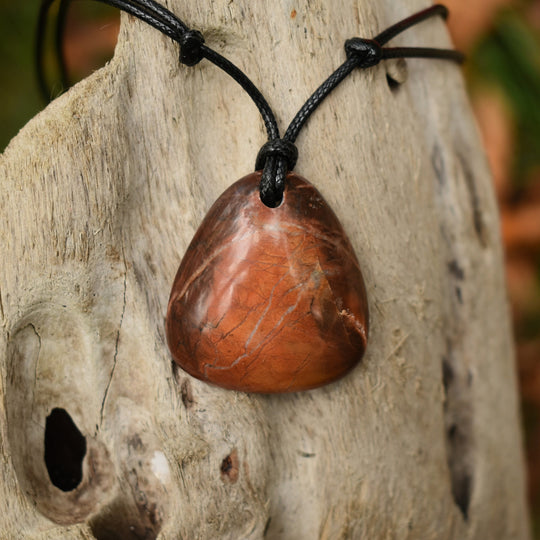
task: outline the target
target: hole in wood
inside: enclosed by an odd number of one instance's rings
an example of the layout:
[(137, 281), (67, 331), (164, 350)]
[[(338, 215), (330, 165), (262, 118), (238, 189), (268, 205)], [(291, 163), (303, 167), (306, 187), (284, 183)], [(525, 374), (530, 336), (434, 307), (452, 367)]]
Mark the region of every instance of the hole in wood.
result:
[(402, 58), (400, 59), (394, 59), (389, 61), (385, 64), (386, 70), (386, 80), (389, 87), (392, 92), (394, 92), (407, 80), (408, 76), (408, 70), (406, 60)]
[(190, 381), (186, 377), (183, 381), (181, 385), (181, 398), (185, 408), (188, 409), (192, 407), (194, 403), (194, 399), (191, 385)]
[(82, 482), (82, 466), (86, 451), (86, 440), (79, 430), (66, 410), (59, 408), (54, 408), (46, 420), (45, 435), (45, 446), (44, 459), (50, 479), (53, 485), (65, 492), (72, 491)]
[(132, 500), (130, 501), (128, 496), (124, 498), (120, 497), (114, 501), (103, 511), (91, 519), (89, 523), (92, 531), (93, 537), (97, 540), (156, 540), (159, 534), (162, 520), (158, 519), (159, 523), (156, 522), (156, 509), (155, 505), (151, 505), (146, 511), (141, 512), (132, 506)]
[(237, 449), (233, 449), (229, 455), (224, 458), (220, 466), (221, 478), (224, 482), (234, 483), (238, 480), (239, 472), (239, 461)]
[(469, 374), (465, 372), (457, 362), (456, 358), (451, 351), (442, 360), (442, 376), (445, 395), (444, 413), (446, 429), (446, 443), (447, 459), (450, 475), (452, 495), (456, 505), (460, 510), (465, 520), (467, 521), (473, 485), (473, 447), (472, 414), (469, 392)]
[(400, 83), (396, 80), (387, 73), (386, 76), (386, 80), (390, 90), (395, 91), (399, 88), (400, 84)]

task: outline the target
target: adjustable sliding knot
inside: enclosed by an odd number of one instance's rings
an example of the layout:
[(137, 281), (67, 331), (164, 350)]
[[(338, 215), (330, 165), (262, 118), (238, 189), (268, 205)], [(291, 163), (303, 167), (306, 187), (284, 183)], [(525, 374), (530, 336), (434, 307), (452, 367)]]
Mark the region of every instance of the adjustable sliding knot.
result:
[(178, 41), (180, 45), (180, 62), (187, 66), (194, 66), (202, 60), (204, 56), (202, 49), (202, 45), (204, 44), (204, 38), (200, 31), (194, 30), (188, 30), (180, 35)]
[(263, 171), (259, 188), (261, 201), (267, 206), (273, 208), (279, 206), (283, 198), (283, 194), (285, 187), (285, 179), (288, 172), (294, 169), (298, 156), (298, 151), (295, 145), (291, 142), (285, 139), (273, 139), (263, 145), (258, 154), (256, 162), (255, 169)]
[(293, 170), (296, 164), (298, 156), (298, 151), (296, 146), (291, 142), (284, 139), (273, 139), (264, 144), (259, 151), (256, 161), (255, 169), (260, 170), (264, 168), (269, 157), (275, 157), (284, 161), (287, 168), (287, 172)]
[(345, 41), (345, 48), (347, 59), (356, 59), (357, 67), (364, 68), (372, 67), (376, 65), (383, 59), (383, 50), (380, 44), (374, 40), (355, 37)]

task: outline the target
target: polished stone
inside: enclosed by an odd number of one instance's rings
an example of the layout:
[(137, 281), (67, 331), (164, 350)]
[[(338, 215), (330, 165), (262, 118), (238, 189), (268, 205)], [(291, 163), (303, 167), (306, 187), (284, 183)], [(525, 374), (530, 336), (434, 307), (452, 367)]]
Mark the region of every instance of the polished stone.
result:
[(294, 174), (288, 174), (283, 202), (276, 208), (269, 208), (260, 201), (258, 189), (261, 173), (257, 172), (243, 178), (228, 188), (213, 205), (195, 235), (182, 261), (173, 285), (166, 320), (166, 335), (173, 358), (185, 371), (198, 378), (225, 388), (249, 392), (273, 393), (306, 390), (332, 382), (348, 373), (361, 359), (366, 347), (368, 328), (368, 310), (364, 283), (357, 259), (338, 219), (317, 190), (306, 180)]

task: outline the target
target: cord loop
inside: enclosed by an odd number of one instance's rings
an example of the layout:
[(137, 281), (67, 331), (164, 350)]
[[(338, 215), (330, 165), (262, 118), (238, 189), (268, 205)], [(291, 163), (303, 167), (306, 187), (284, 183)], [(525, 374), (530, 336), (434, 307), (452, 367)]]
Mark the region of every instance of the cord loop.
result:
[(256, 170), (260, 170), (264, 168), (268, 158), (271, 157), (281, 158), (285, 163), (288, 171), (294, 170), (298, 157), (298, 149), (293, 143), (284, 139), (274, 139), (265, 143), (261, 148), (257, 156), (255, 168)]
[(285, 139), (278, 138), (270, 140), (262, 146), (257, 156), (255, 167), (256, 170), (262, 170), (262, 175), (260, 183), (260, 197), (262, 202), (269, 207), (277, 207), (282, 202), (285, 185), (286, 174), (290, 171), (294, 169), (298, 156), (298, 151), (296, 146), (292, 142)]
[(190, 29), (179, 36), (178, 41), (180, 45), (180, 62), (187, 66), (193, 66), (199, 63), (204, 57), (202, 46), (205, 40), (200, 31)]
[(355, 59), (358, 67), (363, 68), (371, 67), (376, 65), (383, 59), (383, 51), (381, 46), (376, 40), (356, 37), (345, 40), (345, 50), (347, 59)]

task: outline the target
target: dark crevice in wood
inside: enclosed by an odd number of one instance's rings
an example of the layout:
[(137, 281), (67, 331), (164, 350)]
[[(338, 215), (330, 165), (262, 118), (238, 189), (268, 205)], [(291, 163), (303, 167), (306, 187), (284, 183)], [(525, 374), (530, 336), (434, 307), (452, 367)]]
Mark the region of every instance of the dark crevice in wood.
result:
[(399, 89), (401, 83), (392, 77), (390, 74), (386, 73), (386, 79), (388, 86), (393, 93)]
[(482, 247), (487, 247), (487, 232), (484, 223), (484, 217), (473, 171), (471, 169), (467, 160), (459, 153), (457, 155), (463, 174), (468, 193), (472, 211), (472, 219), (475, 232), (478, 239)]
[(442, 357), (441, 372), (444, 396), (445, 443), (450, 480), (451, 494), (464, 519), (468, 521), (470, 503), (474, 485), (474, 449), (472, 381), (469, 363), (473, 360), (468, 350), (468, 342), (470, 314), (468, 280), (470, 272), (466, 257), (459, 242), (465, 228), (462, 221), (468, 219), (467, 213), (458, 220), (450, 205), (457, 194), (458, 181), (463, 181), (470, 196), (473, 214), (473, 234), (477, 235), (482, 243), (485, 239), (485, 234), (479, 199), (472, 173), (462, 160), (457, 163), (443, 153), (444, 146), (435, 142), (431, 155), (431, 163), (437, 180), (436, 203), (439, 213), (441, 244), (446, 252), (446, 297), (447, 303), (443, 322), (446, 342), (446, 349)]
[(397, 91), (401, 86), (401, 85), (407, 81), (408, 77), (408, 69), (406, 60), (402, 58), (395, 59), (389, 60), (385, 63), (385, 71), (386, 79), (388, 86), (393, 93)]
[(182, 381), (181, 388), (181, 398), (185, 408), (190, 409), (194, 404), (194, 399), (191, 385), (190, 380), (186, 378)]
[(237, 450), (233, 449), (230, 454), (225, 457), (222, 461), (220, 468), (221, 478), (223, 482), (230, 483), (234, 483), (238, 480), (239, 474), (239, 459)]
[(102, 401), (100, 415), (100, 427), (103, 423), (105, 407), (110, 387), (116, 368), (118, 357), (120, 339), (120, 335), (123, 323), (126, 307), (127, 279), (127, 264), (125, 256), (124, 246), (122, 244), (122, 255), (124, 267), (123, 286), (123, 304), (115, 342), (115, 348), (113, 357), (112, 366)]
[(76, 489), (82, 481), (82, 466), (86, 451), (86, 440), (77, 427), (68, 413), (64, 409), (54, 408), (46, 420), (45, 435), (45, 446), (44, 459), (51, 482), (61, 490), (67, 492)]
[(437, 144), (435, 144), (432, 151), (431, 156), (431, 163), (437, 179), (440, 186), (444, 186), (447, 181), (446, 173), (443, 160), (442, 152), (440, 146)]
[(143, 492), (136, 493), (138, 505), (134, 507), (132, 498), (121, 496), (106, 507), (103, 511), (90, 520), (90, 527), (96, 540), (156, 540), (160, 532), (162, 518), (156, 505), (148, 504)]
[(270, 516), (267, 520), (263, 533), (263, 537), (264, 539), (267, 535), (270, 527), (271, 521), (272, 518)]
[(445, 395), (444, 414), (446, 435), (445, 439), (447, 454), (447, 460), (450, 473), (452, 495), (465, 520), (468, 519), (471, 496), (473, 485), (473, 476), (472, 457), (473, 449), (471, 401), (469, 395), (469, 374), (461, 372), (450, 346), (442, 361), (442, 376)]

